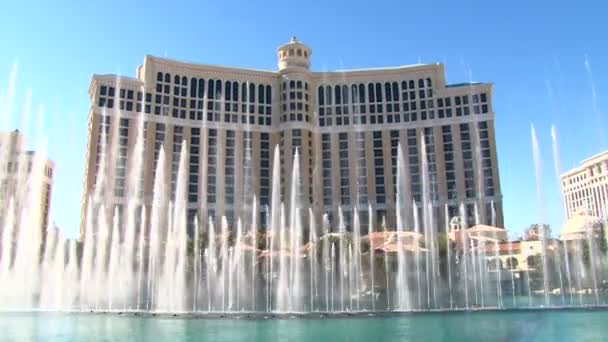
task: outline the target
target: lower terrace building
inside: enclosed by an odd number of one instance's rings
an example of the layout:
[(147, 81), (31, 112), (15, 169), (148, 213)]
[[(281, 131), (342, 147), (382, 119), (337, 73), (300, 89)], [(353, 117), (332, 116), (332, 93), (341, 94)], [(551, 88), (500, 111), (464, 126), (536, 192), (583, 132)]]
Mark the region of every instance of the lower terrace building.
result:
[[(360, 210), (362, 229), (366, 231), (370, 204), (376, 223), (385, 217), (390, 230), (394, 227), (398, 145), (402, 147), (407, 178), (405, 192), (409, 207), (415, 200), (421, 208), (424, 197), (432, 203), (436, 228), (443, 231), (446, 206), (450, 216), (457, 215), (462, 202), (471, 225), (476, 214), (483, 223), (503, 226), (502, 201), (497, 159), (492, 101), (492, 83), (446, 84), (443, 64), (421, 64), (397, 67), (326, 72), (310, 71), (312, 50), (294, 38), (278, 48), (278, 71), (266, 71), (197, 64), (150, 56), (146, 57), (135, 78), (113, 75), (94, 75), (89, 90), (91, 101), (83, 209), (89, 194), (94, 192), (99, 167), (105, 153), (104, 146), (113, 149), (115, 166), (108, 175), (111, 204), (125, 205), (126, 179), (132, 162), (140, 115), (144, 118), (145, 170), (142, 179), (144, 201), (148, 204), (152, 196), (154, 173), (162, 146), (166, 154), (166, 181), (174, 195), (181, 146), (185, 141), (188, 152), (188, 217), (227, 217), (229, 222), (250, 212), (253, 194), (257, 197), (261, 213), (256, 216), (264, 227), (271, 195), (274, 146), (280, 146), (280, 164), (283, 199), (289, 198), (294, 151), (300, 151), (302, 200), (304, 205), (312, 208), (318, 218), (325, 212), (334, 223), (341, 205), (347, 225), (351, 223), (353, 210)], [(425, 178), (428, 185), (428, 196), (422, 195)], [(406, 221), (412, 230), (412, 214), (408, 212)]]

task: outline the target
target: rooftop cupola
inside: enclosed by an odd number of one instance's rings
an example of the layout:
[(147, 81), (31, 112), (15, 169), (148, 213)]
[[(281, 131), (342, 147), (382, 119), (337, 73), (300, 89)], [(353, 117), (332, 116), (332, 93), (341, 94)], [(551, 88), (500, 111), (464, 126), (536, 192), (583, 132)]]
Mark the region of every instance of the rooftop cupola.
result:
[(294, 35), (289, 42), (283, 45), (278, 48), (278, 65), (279, 71), (287, 69), (305, 69), (307, 72), (310, 67), (310, 59), (313, 51), (306, 45), (298, 41)]

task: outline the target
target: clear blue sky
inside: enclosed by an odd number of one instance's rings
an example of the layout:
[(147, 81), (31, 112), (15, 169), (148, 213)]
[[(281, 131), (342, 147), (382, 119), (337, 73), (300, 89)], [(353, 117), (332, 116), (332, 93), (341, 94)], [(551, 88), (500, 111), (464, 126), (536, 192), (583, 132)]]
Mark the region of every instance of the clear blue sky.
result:
[[(61, 226), (68, 236), (76, 236), (78, 231), (89, 103), (88, 89), (92, 73), (119, 73), (132, 76), (146, 53), (205, 63), (269, 69), (276, 69), (276, 47), (295, 35), (313, 48), (313, 69), (318, 70), (412, 64), (419, 61), (445, 63), (448, 82), (469, 81), (469, 69), (474, 81), (493, 82), (500, 171), (507, 227), (518, 234), (529, 224), (544, 218), (557, 231), (563, 222), (562, 202), (553, 165), (550, 130), (552, 123), (557, 127), (561, 148), (561, 161), (564, 169), (573, 167), (582, 160), (607, 148), (608, 108), (608, 30), (605, 1), (383, 1), (364, 2), (346, 1), (313, 2), (241, 1), (236, 2), (170, 1), (14, 1), (0, 2), (0, 95), (6, 99), (10, 71), (18, 61), (16, 104), (11, 120), (5, 115), (0, 121), (1, 129), (23, 127), (21, 109), (27, 90), (31, 90), (34, 113), (40, 105), (44, 106), (42, 129), (48, 138), (48, 152), (57, 165), (51, 219)], [(542, 159), (542, 211), (538, 208), (530, 129), (531, 122), (535, 125), (539, 137)], [(590, 76), (585, 67), (585, 55), (590, 63), (597, 101), (594, 106)], [(32, 118), (28, 132), (36, 130)]]

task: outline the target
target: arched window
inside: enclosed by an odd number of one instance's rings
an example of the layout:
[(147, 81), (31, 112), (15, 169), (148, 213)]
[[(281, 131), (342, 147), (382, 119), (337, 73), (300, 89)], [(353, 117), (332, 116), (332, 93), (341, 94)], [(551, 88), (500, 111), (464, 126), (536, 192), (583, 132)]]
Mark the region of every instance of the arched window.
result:
[(170, 83), (171, 81), (171, 77), (169, 73), (166, 73), (164, 77), (164, 81), (167, 83)]
[(332, 87), (330, 86), (326, 86), (326, 97), (327, 105), (332, 105)]
[(412, 80), (410, 80), (409, 83), (409, 89), (412, 90), (415, 88), (415, 82)]
[(381, 83), (376, 83), (376, 102), (382, 102), (382, 87)]
[(249, 86), (249, 102), (255, 102), (255, 85), (254, 83), (250, 83)]
[(282, 90), (286, 90), (287, 88), (287, 83), (285, 80), (282, 84)]
[(238, 84), (236, 81), (232, 83), (232, 100), (236, 102), (238, 101), (239, 95), (238, 93), (239, 89)]
[(363, 84), (359, 84), (358, 88), (358, 97), (359, 103), (365, 103), (365, 85)]
[(372, 103), (375, 102), (375, 96), (374, 85), (373, 83), (369, 83), (368, 86), (368, 102)]
[(289, 56), (294, 56), (294, 51), (295, 50), (291, 49), (289, 51)]
[(222, 97), (222, 84), (221, 80), (216, 80), (216, 99), (221, 99)]
[(337, 84), (334, 88), (334, 93), (335, 103), (336, 105), (340, 105), (342, 101), (341, 100), (341, 87), (338, 85)]
[(241, 100), (242, 102), (246, 102), (248, 101), (247, 96), (247, 83), (245, 82), (243, 82), (241, 88)]
[(266, 88), (266, 104), (269, 105), (272, 103), (272, 89), (270, 85), (267, 85)]
[(384, 86), (385, 90), (385, 95), (387, 103), (388, 102), (392, 101), (392, 95), (391, 86), (389, 82), (385, 82)]
[(264, 85), (260, 84), (258, 86), (258, 103), (263, 104), (265, 99), (264, 92), (265, 88)]
[(308, 57), (307, 51), (305, 49), (304, 53), (304, 57)]
[(353, 103), (358, 103), (358, 89), (357, 85), (353, 84), (352, 86), (351, 84), (351, 98)]
[(432, 85), (432, 83), (431, 78), (427, 78), (426, 81), (426, 83), (427, 87), (431, 87)]
[(159, 81), (159, 82), (163, 80), (163, 73), (161, 72), (157, 72), (157, 81)]
[(181, 82), (183, 86), (187, 86), (188, 84), (188, 80), (186, 76), (183, 76)]
[(406, 90), (408, 88), (407, 83), (407, 81), (403, 81), (402, 80), (401, 85), (402, 90)]
[(324, 88), (323, 86), (319, 86), (318, 89), (318, 102), (320, 106), (326, 105), (325, 104), (324, 92)]
[(297, 49), (297, 56), (300, 56), (301, 58), (302, 54), (302, 50), (301, 49)]
[(207, 98), (210, 99), (214, 99), (215, 97), (215, 80), (211, 79), (209, 79), (208, 84), (208, 91)]
[(342, 98), (343, 104), (348, 104), (349, 102), (348, 90), (348, 86), (344, 85), (342, 87)]
[(424, 86), (424, 79), (419, 79), (418, 82), (418, 86), (419, 88), (423, 88)]
[(191, 78), (190, 89), (190, 97), (195, 98), (197, 95), (197, 79), (195, 78)]
[(205, 88), (205, 83), (204, 79), (200, 78), (198, 82), (199, 83), (198, 88), (198, 97), (200, 98), (204, 98)]
[(175, 75), (174, 78), (174, 83), (176, 84), (180, 84), (180, 81), (181, 79), (179, 75)]
[(230, 81), (226, 81), (225, 84), (224, 88), (225, 90), (225, 98), (228, 102), (229, 101), (232, 99), (232, 85)]
[(399, 101), (399, 86), (397, 82), (393, 82), (392, 85), (392, 93), (393, 101)]
[(295, 81), (291, 80), (293, 81), (290, 81), (290, 89), (295, 89)]
[(297, 81), (296, 83), (296, 87), (297, 89), (301, 89), (302, 87), (302, 83), (301, 81)]

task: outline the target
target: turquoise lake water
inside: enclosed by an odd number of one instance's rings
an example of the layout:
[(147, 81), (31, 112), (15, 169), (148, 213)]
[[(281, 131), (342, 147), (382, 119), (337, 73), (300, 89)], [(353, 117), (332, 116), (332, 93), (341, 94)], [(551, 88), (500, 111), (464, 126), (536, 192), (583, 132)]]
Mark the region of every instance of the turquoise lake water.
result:
[(588, 310), (540, 311), (472, 312), (406, 314), (387, 317), (267, 319), (216, 319), (120, 316), (113, 314), (8, 313), (0, 313), (0, 341), (216, 341), (430, 341), (608, 341), (608, 311)]

